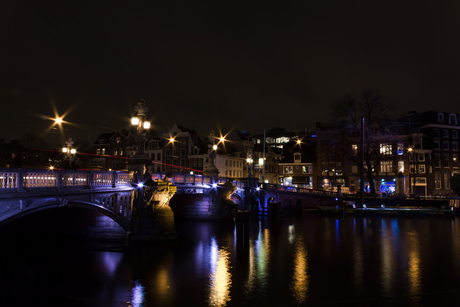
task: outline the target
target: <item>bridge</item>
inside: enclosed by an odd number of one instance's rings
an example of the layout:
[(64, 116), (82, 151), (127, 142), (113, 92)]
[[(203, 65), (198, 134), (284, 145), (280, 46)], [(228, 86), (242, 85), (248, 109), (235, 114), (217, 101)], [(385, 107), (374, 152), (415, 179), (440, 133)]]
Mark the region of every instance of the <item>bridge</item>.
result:
[[(146, 202), (137, 200), (142, 189), (142, 182), (134, 183), (128, 172), (118, 171), (53, 170), (2, 168), (0, 172), (0, 225), (4, 224), (32, 213), (53, 208), (70, 207), (84, 208), (96, 211), (110, 218), (126, 231), (133, 231), (133, 216), (137, 208), (143, 208)], [(329, 203), (333, 202), (335, 195), (326, 195), (324, 191), (317, 192), (313, 191), (266, 184), (260, 189), (257, 181), (251, 178), (244, 181), (231, 181), (231, 189), (230, 194), (225, 194), (227, 180), (220, 179), (215, 183), (211, 177), (180, 173), (176, 173), (168, 180), (177, 189), (169, 204), (173, 210), (176, 217), (197, 218), (219, 218), (232, 217), (232, 209), (238, 210), (254, 211), (266, 207), (268, 202), (278, 202), (284, 207), (291, 207), (301, 199), (302, 207), (315, 207), (326, 198)], [(153, 173), (150, 178), (155, 181), (165, 179), (165, 173)], [(234, 202), (225, 202), (225, 198), (229, 198)]]

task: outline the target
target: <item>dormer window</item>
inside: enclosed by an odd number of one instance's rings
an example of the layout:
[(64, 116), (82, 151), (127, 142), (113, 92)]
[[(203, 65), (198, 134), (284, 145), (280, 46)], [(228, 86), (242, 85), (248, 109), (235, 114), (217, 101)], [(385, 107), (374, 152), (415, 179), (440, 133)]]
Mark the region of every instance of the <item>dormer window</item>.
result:
[(444, 122), (444, 114), (442, 113), (438, 113), (438, 122)]
[(452, 125), (457, 125), (457, 118), (456, 114), (449, 114), (449, 124)]
[(294, 156), (294, 161), (296, 162), (300, 162), (301, 158), (301, 154), (299, 153), (295, 153)]

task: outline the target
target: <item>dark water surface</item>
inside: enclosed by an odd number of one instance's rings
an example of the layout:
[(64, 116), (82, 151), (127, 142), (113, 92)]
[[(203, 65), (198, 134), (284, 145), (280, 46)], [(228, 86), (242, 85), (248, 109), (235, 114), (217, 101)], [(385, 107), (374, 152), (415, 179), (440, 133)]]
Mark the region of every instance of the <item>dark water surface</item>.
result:
[(301, 215), (288, 215), (279, 221), (255, 220), (237, 224), (225, 222), (182, 221), (175, 222), (179, 238), (176, 242), (148, 244), (137, 246), (127, 252), (123, 252), (122, 245), (112, 244), (69, 242), (56, 235), (30, 235), (21, 237), (21, 245), (16, 242), (17, 238), (4, 238), (1, 253), (1, 279), (0, 306), (281, 306), (452, 306), (460, 303), (460, 220), (456, 218), (374, 218), (327, 216), (316, 213), (305, 213)]

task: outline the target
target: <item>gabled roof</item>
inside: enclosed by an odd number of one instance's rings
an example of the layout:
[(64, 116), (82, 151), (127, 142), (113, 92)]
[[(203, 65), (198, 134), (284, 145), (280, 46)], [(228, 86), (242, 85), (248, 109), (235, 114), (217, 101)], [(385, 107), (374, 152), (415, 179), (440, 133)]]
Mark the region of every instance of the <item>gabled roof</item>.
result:
[(316, 161), (315, 146), (311, 144), (307, 143), (300, 144), (300, 145), (292, 141), (283, 145), (283, 159), (279, 163), (294, 163), (294, 154), (301, 153), (301, 163), (312, 163)]

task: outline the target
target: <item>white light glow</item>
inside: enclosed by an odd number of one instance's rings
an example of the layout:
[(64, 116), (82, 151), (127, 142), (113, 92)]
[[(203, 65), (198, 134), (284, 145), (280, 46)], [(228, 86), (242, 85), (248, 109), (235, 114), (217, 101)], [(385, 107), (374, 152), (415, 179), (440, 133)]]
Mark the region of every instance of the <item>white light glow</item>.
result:
[(137, 117), (132, 117), (131, 120), (132, 125), (138, 125), (139, 123), (139, 118)]
[(145, 121), (144, 124), (144, 129), (149, 129), (150, 127), (150, 122), (149, 121)]

